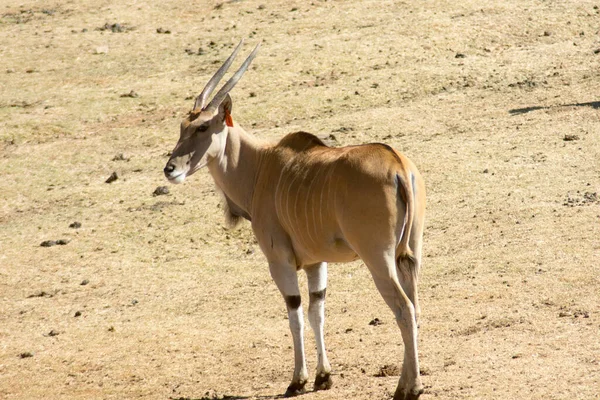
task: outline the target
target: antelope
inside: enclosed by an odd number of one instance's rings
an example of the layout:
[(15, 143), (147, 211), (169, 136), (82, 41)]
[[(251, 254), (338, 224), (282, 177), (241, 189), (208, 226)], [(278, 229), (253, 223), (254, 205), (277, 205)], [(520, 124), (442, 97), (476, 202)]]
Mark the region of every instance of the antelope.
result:
[(324, 339), (324, 307), (326, 292), (328, 262), (343, 263), (361, 258), (368, 268), (381, 295), (394, 314), (404, 343), (404, 358), (401, 376), (393, 398), (397, 400), (418, 399), (423, 392), (419, 371), (417, 344), (417, 323), (420, 312), (417, 287), (421, 259), (425, 204), (425, 186), (418, 169), (407, 157), (387, 145), (379, 143), (341, 147), (329, 147), (314, 135), (304, 132), (290, 133), (275, 144), (262, 144), (232, 119), (232, 100), (229, 94), (257, 54), (260, 42), (241, 66), (209, 102), (210, 96), (232, 63), (242, 45), (242, 40), (197, 97), (191, 112), (181, 123), (179, 139), (164, 169), (165, 176), (172, 183), (180, 183), (206, 165), (223, 197), (228, 222), (233, 226), (242, 219), (249, 220), (260, 247), (268, 262), (270, 273), (286, 304), (294, 351), (294, 370), (292, 380), (285, 393), (286, 397), (304, 393), (308, 377), (304, 351), (304, 320), (297, 275), (299, 270), (306, 272), (309, 291), (308, 321), (315, 334), (318, 360), (313, 390), (331, 389), (332, 383), (332, 370), (326, 354)]

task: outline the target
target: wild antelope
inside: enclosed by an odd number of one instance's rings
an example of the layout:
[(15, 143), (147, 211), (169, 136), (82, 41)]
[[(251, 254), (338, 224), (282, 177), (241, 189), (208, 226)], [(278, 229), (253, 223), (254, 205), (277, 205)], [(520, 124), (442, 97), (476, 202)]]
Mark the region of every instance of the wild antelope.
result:
[(305, 359), (303, 335), (304, 323), (297, 273), (301, 268), (308, 275), (309, 297), (308, 319), (315, 334), (318, 358), (314, 390), (328, 389), (332, 386), (331, 371), (324, 344), (324, 306), (327, 278), (327, 262), (349, 262), (360, 257), (370, 270), (377, 288), (395, 315), (404, 343), (404, 363), (394, 399), (418, 399), (423, 390), (419, 374), (417, 347), (417, 322), (420, 311), (418, 300), (417, 286), (421, 257), (425, 202), (424, 183), (415, 165), (401, 153), (384, 144), (378, 143), (337, 148), (328, 147), (314, 135), (303, 132), (288, 134), (275, 145), (262, 145), (231, 118), (232, 102), (229, 93), (242, 76), (257, 53), (259, 46), (255, 48), (239, 69), (208, 103), (207, 100), (232, 63), (241, 46), (242, 41), (210, 80), (195, 101), (194, 108), (181, 124), (180, 137), (163, 172), (171, 183), (180, 183), (206, 165), (217, 186), (224, 195), (227, 217), (233, 225), (242, 218), (249, 220), (261, 248), (267, 258), (271, 275), (286, 302), (294, 348), (295, 367), (292, 380), (285, 394), (290, 397), (304, 392), (308, 376)]

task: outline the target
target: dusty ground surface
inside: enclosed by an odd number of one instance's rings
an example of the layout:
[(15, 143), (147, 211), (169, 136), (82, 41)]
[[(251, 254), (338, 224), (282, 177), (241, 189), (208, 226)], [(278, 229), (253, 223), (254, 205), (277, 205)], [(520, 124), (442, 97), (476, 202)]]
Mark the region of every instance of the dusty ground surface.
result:
[[(247, 39), (246, 51), (262, 39), (261, 54), (233, 92), (235, 119), (249, 131), (268, 141), (300, 129), (328, 136), (340, 145), (379, 141), (394, 145), (417, 163), (427, 182), (429, 198), (420, 293), (423, 311), (419, 340), (425, 399), (599, 399), (600, 379), (600, 2), (596, 1), (416, 1), (180, 1), (151, 2), (3, 0), (0, 15), (0, 399), (272, 399), (283, 393), (292, 375), (292, 352), (284, 305), (247, 223), (236, 231), (226, 231), (218, 197), (207, 171), (199, 172), (182, 186), (170, 186), (168, 195), (152, 196), (157, 186), (166, 185), (161, 170), (178, 136), (178, 126), (206, 81), (241, 37)], [(305, 399), (381, 399), (391, 396), (398, 378), (391, 367), (401, 363), (402, 345), (399, 331), (362, 263), (331, 266), (327, 305), (326, 341), (335, 373), (332, 391), (306, 394)], [(316, 366), (311, 330), (307, 331), (309, 370)], [(69, 243), (43, 248), (42, 241), (62, 239)], [(391, 376), (377, 377), (384, 366)], [(118, 180), (104, 183), (116, 171)], [(382, 325), (368, 325), (376, 317)]]

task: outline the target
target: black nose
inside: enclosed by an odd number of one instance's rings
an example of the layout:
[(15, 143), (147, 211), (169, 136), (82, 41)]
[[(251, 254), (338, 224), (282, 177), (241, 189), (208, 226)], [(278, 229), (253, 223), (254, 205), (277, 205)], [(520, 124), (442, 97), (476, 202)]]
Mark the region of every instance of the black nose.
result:
[(169, 174), (175, 170), (175, 165), (171, 163), (169, 163), (165, 166), (164, 171), (164, 173), (167, 174)]

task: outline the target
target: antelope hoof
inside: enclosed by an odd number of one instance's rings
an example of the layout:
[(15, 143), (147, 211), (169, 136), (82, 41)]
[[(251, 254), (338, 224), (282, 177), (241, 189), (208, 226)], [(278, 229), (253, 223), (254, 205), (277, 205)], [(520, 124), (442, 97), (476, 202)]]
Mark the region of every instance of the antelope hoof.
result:
[(303, 381), (296, 382), (292, 382), (287, 389), (284, 395), (284, 397), (292, 397), (303, 394), (306, 392), (305, 386), (307, 382), (306, 380), (301, 380)]
[(321, 373), (316, 376), (314, 384), (314, 390), (316, 391), (323, 390), (327, 390), (331, 388), (333, 384), (330, 373)]
[(422, 386), (418, 386), (408, 390), (398, 387), (394, 395), (393, 400), (418, 400), (420, 396), (424, 391), (424, 390)]

